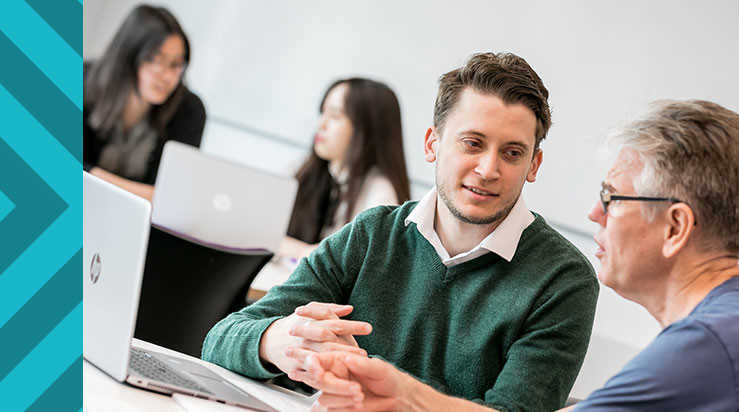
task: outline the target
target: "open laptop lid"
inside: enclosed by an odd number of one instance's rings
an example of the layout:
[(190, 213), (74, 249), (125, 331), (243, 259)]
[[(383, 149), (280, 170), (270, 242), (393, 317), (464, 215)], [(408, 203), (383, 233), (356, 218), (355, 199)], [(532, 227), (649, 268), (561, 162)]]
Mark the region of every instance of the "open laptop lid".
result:
[(130, 347), (135, 325), (150, 227), (150, 205), (147, 201), (87, 173), (83, 172), (83, 350), (84, 358), (120, 382), (127, 378)]
[(297, 181), (292, 177), (278, 176), (206, 154), (191, 146), (169, 140), (165, 145), (157, 177), (153, 203), (152, 222), (156, 225), (212, 245), (241, 249), (265, 249), (273, 252), (277, 250), (282, 239), (286, 233), (297, 190)]

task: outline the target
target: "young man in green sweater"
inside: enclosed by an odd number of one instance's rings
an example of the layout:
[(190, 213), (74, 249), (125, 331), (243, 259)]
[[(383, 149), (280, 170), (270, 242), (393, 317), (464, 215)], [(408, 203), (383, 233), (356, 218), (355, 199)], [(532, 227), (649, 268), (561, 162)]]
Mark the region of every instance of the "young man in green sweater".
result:
[[(404, 406), (426, 408), (429, 401), (447, 408), (482, 408), (481, 404), (504, 411), (549, 411), (563, 406), (586, 353), (599, 288), (591, 266), (581, 254), (539, 216), (528, 211), (520, 195), (525, 181), (533, 182), (543, 158), (539, 145), (551, 125), (547, 89), (525, 60), (512, 54), (481, 53), (472, 56), (465, 66), (442, 75), (434, 113), (434, 124), (425, 135), (425, 159), (436, 164), (436, 187), (420, 200), (397, 207), (380, 207), (369, 210), (322, 243), (316, 251), (301, 262), (286, 284), (273, 288), (262, 300), (222, 320), (207, 334), (202, 358), (254, 378), (271, 378), (282, 372), (324, 391), (313, 409), (363, 408), (381, 410)], [(370, 382), (397, 388), (401, 379), (411, 391), (389, 395), (369, 382), (351, 382), (344, 359), (347, 353), (372, 356), (371, 365), (380, 369), (378, 380)]]

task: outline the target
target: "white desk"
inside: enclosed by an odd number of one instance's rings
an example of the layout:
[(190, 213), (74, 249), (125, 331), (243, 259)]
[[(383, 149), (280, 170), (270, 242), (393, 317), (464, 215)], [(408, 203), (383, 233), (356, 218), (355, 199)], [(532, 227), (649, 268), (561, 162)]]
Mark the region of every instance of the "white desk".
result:
[[(165, 412), (222, 412), (245, 411), (248, 410), (179, 394), (173, 397), (133, 387), (127, 384), (119, 383), (90, 363), (83, 361), (83, 410), (91, 412), (103, 411), (108, 412), (138, 411)], [(202, 364), (219, 374), (229, 379), (232, 383), (280, 411), (309, 411), (312, 399), (289, 393), (273, 386), (245, 378), (222, 368), (197, 359)], [(172, 355), (190, 359), (196, 359), (187, 355), (181, 354), (138, 339), (134, 339), (133, 346), (142, 348), (159, 350)]]

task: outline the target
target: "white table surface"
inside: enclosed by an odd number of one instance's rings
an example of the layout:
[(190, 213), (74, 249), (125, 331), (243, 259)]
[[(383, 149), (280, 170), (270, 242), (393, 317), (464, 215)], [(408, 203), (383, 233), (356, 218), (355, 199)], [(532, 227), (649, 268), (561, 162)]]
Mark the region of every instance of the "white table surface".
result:
[[(96, 367), (85, 360), (83, 364), (83, 410), (91, 412), (103, 411), (108, 412), (130, 411), (183, 412), (222, 412), (245, 411), (248, 410), (184, 395), (177, 395), (173, 397), (134, 387), (127, 384), (118, 382)], [(277, 387), (252, 380), (236, 374), (217, 366), (187, 355), (172, 351), (144, 341), (134, 339), (133, 346), (145, 349), (154, 349), (171, 355), (195, 360), (228, 379), (237, 386), (275, 408), (281, 411), (308, 411), (313, 399), (286, 392)]]
[(274, 286), (284, 283), (289, 277), (297, 265), (291, 263), (283, 258), (269, 261), (263, 268), (262, 268), (253, 281), (250, 287), (256, 290), (267, 292)]

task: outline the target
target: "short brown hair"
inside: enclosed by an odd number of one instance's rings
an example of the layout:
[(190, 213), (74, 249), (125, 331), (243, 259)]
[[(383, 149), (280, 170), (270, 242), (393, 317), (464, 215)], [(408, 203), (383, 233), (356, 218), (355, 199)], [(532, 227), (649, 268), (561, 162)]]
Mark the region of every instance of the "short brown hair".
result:
[(473, 54), (463, 67), (451, 71), (441, 76), (434, 111), (434, 126), (439, 129), (443, 129), (447, 117), (456, 104), (462, 91), (468, 87), (479, 92), (492, 94), (498, 97), (506, 104), (522, 104), (530, 109), (535, 115), (537, 122), (535, 137), (535, 149), (538, 149), (540, 143), (545, 137), (551, 125), (551, 115), (549, 105), (547, 101), (549, 94), (541, 79), (523, 58), (511, 53), (495, 53), (490, 52)]
[(696, 215), (699, 231), (698, 238), (701, 249), (717, 249), (739, 254), (739, 114), (712, 102), (697, 100), (682, 101), (662, 100), (653, 103), (651, 112), (623, 129), (614, 137), (625, 147), (635, 150), (645, 163), (640, 177), (635, 178), (634, 185), (638, 194), (643, 195), (675, 197), (687, 203)]

